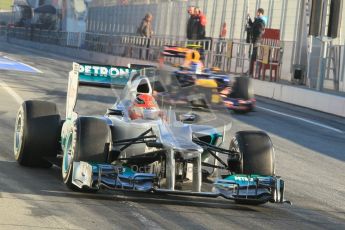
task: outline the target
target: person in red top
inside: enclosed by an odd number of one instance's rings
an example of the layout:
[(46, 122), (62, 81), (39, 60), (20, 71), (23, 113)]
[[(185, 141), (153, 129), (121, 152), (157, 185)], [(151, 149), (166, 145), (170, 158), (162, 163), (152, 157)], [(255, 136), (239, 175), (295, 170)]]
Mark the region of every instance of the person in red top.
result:
[(217, 54), (215, 58), (214, 67), (216, 67), (221, 68), (221, 67), (223, 60), (224, 56), (221, 55), (224, 54), (226, 49), (226, 42), (225, 42), (227, 31), (227, 26), (226, 22), (224, 22), (221, 27), (219, 36), (219, 40), (216, 44), (216, 54)]
[(206, 30), (205, 30), (207, 22), (206, 16), (201, 12), (200, 8), (196, 7), (195, 9), (195, 13), (199, 18), (199, 23), (198, 27), (199, 25), (198, 32), (198, 40), (206, 39), (205, 38), (206, 34)]
[(219, 37), (221, 39), (225, 39), (227, 32), (227, 25), (225, 21), (222, 25)]

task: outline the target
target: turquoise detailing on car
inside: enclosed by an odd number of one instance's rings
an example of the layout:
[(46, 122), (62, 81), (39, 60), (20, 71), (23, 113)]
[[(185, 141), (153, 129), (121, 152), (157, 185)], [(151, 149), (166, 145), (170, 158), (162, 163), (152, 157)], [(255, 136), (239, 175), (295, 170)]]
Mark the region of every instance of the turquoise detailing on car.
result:
[(116, 67), (105, 65), (83, 64), (79, 64), (79, 81), (85, 83), (91, 83), (109, 85), (118, 85), (122, 86), (126, 85), (127, 82), (131, 75), (136, 73), (139, 72), (135, 69), (126, 67)]
[(65, 173), (67, 173), (68, 170), (70, 166), (68, 165), (73, 161), (70, 161), (70, 157), (68, 156), (72, 143), (72, 135), (71, 133), (65, 141), (64, 146), (64, 150), (63, 154), (64, 154), (63, 160), (63, 164), (62, 166)]
[(237, 185), (241, 187), (246, 186), (256, 186), (258, 180), (259, 181), (264, 184), (267, 183), (267, 184), (271, 184), (273, 180), (271, 176), (252, 175), (238, 174), (233, 174), (228, 176), (221, 180), (216, 181), (215, 186), (219, 188), (232, 188)]

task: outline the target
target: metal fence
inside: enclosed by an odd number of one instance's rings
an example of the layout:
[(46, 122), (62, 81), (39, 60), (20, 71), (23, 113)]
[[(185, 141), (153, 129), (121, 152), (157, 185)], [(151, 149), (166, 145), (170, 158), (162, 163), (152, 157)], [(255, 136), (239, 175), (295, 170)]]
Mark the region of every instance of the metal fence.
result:
[(345, 56), (344, 58), (345, 52), (345, 46), (337, 45), (332, 45), (327, 51), (327, 62), (326, 66), (325, 87), (333, 89), (337, 91), (341, 90), (345, 92), (345, 89), (341, 89), (340, 83), (345, 81)]
[(0, 24), (0, 38), (4, 38), (6, 35), (7, 27), (5, 26), (1, 26)]
[[(151, 1), (132, 1), (124, 5), (110, 0), (106, 0), (103, 7), (101, 2), (97, 3), (95, 7), (90, 7), (88, 18), (88, 31), (94, 33), (110, 34), (135, 35), (138, 27), (145, 14), (149, 12), (153, 14), (153, 26), (155, 35), (158, 35), (175, 39), (185, 39), (186, 35), (186, 29), (188, 18), (187, 9), (189, 5), (199, 6), (207, 18), (206, 31), (206, 36), (213, 39), (218, 39), (223, 24), (225, 21), (227, 32), (225, 39), (241, 43), (245, 41), (246, 34), (245, 27), (248, 12), (254, 18), (256, 10), (260, 7), (264, 8), (267, 19), (267, 28), (273, 28), (280, 29), (281, 33), (281, 39), (284, 43), (286, 50), (282, 58), (284, 65), (281, 70), (282, 76), (285, 80), (291, 80), (292, 67), (297, 61), (298, 55), (296, 55), (296, 42), (299, 36), (297, 30), (301, 15), (301, 1), (297, 0), (200, 0), (178, 1), (159, 1), (155, 2)], [(236, 68), (233, 64), (231, 68)]]
[(147, 12), (153, 13), (153, 24), (154, 30), (156, 35), (186, 37), (186, 26), (188, 19), (187, 9), (189, 5), (199, 6), (207, 18), (206, 33), (206, 37), (218, 38), (223, 23), (226, 22), (227, 33), (226, 38), (231, 39), (241, 40), (245, 38), (245, 26), (248, 14), (254, 17), (258, 8), (261, 7), (265, 9), (265, 15), (267, 15), (267, 27), (279, 29), (282, 31), (282, 40), (287, 41), (295, 41), (297, 32), (295, 28), (297, 27), (300, 9), (299, 8), (300, 1), (296, 0), (218, 0), (192, 0), (188, 1), (133, 1), (128, 4), (118, 4), (107, 1), (98, 3), (89, 9), (88, 22), (88, 31), (96, 33), (122, 34), (127, 33), (134, 34), (142, 19)]
[(12, 12), (0, 12), (0, 24), (6, 25), (6, 24), (11, 22), (12, 14)]
[[(140, 59), (144, 59), (150, 61), (156, 61), (160, 58), (164, 46), (180, 46), (184, 47), (191, 44), (198, 45), (204, 49), (204, 62), (206, 67), (217, 67), (227, 72), (242, 73), (248, 70), (249, 64), (250, 44), (240, 42), (231, 40), (208, 39), (204, 40), (191, 40), (175, 39), (157, 36), (149, 39), (143, 37), (126, 35), (112, 35), (106, 34), (84, 33), (60, 32), (54, 31), (38, 30), (30, 28), (8, 28), (0, 31), (4, 35), (6, 30), (8, 39), (19, 39), (48, 44), (70, 47), (109, 54), (117, 56)], [(166, 58), (170, 63), (176, 65), (181, 64), (181, 59)]]
[[(207, 68), (217, 67), (224, 71), (232, 73), (245, 73), (249, 68), (249, 59), (252, 48), (250, 44), (228, 39), (216, 39), (192, 41), (187, 41), (183, 39), (175, 39), (157, 36), (151, 39), (147, 39), (142, 37), (126, 35), (118, 35), (87, 33), (78, 33), (36, 30), (28, 28), (14, 28), (0, 27), (0, 37), (6, 37), (8, 41), (15, 39), (27, 40), (39, 43), (57, 45), (65, 47), (69, 47), (119, 56), (156, 62), (161, 58), (161, 54), (165, 45), (185, 46), (190, 43), (197, 44), (204, 48), (204, 61)], [(345, 71), (344, 64), (345, 46), (332, 46), (329, 52), (329, 56), (327, 76), (325, 80), (325, 88), (341, 91), (345, 90), (343, 85)], [(271, 72), (278, 63), (282, 67), (282, 47), (269, 46), (269, 52), (264, 59), (259, 48), (258, 63), (268, 64), (268, 68)], [(174, 65), (181, 65), (181, 59), (175, 58), (166, 58), (166, 61)], [(276, 71), (281, 71), (281, 68)]]

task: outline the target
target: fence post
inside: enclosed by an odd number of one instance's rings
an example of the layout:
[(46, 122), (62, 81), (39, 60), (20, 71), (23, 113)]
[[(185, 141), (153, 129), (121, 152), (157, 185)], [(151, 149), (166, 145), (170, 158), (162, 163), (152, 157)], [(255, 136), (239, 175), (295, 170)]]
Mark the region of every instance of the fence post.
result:
[(319, 63), (319, 71), (318, 76), (316, 89), (319, 91), (322, 91), (323, 89), (325, 76), (326, 70), (327, 52), (329, 44), (329, 39), (327, 38), (322, 38), (321, 43), (322, 41), (321, 51), (321, 55)]

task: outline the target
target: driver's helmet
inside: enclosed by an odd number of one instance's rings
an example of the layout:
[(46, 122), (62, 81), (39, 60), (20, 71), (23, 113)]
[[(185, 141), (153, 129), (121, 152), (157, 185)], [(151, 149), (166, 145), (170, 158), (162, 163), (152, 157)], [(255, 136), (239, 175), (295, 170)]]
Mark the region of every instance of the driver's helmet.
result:
[(149, 94), (138, 94), (132, 104), (129, 108), (129, 116), (132, 120), (141, 119), (146, 119), (153, 120), (158, 118), (159, 116), (159, 109), (157, 104), (153, 96)]

